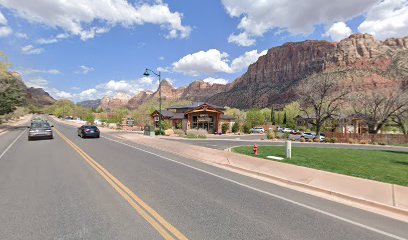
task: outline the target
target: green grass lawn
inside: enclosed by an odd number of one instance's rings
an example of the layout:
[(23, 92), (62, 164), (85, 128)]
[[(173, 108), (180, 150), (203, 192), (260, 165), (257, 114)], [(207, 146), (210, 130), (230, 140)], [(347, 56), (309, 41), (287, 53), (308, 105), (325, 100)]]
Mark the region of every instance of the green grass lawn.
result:
[[(292, 158), (279, 161), (285, 163), (307, 167), (347, 175), (374, 180), (406, 186), (408, 186), (408, 152), (388, 150), (367, 150), (347, 149), (325, 148), (296, 147), (292, 149)], [(284, 153), (285, 151), (283, 146), (259, 146), (259, 153), (258, 157), (268, 160), (275, 161), (270, 159), (265, 158), (270, 155), (281, 157), (285, 157)], [(231, 149), (234, 152), (253, 156), (252, 146), (242, 146)]]

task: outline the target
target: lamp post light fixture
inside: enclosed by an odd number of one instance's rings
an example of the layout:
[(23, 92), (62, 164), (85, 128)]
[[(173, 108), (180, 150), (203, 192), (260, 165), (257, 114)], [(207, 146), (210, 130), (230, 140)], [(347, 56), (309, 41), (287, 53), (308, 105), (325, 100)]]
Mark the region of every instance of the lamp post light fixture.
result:
[(161, 89), (161, 74), (159, 70), (158, 73), (157, 73), (150, 69), (146, 68), (144, 73), (143, 75), (147, 77), (150, 76), (150, 72), (157, 76), (159, 80), (159, 135), (163, 134), (162, 133), (162, 106)]

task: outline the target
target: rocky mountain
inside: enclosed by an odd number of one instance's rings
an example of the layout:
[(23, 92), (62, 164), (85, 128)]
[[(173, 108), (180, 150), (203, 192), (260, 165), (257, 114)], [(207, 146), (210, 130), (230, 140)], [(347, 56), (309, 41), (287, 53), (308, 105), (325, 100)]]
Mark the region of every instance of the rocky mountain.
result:
[(262, 56), (254, 63), (250, 65), (247, 72), (226, 87), (226, 91), (213, 95), (208, 101), (216, 105), (236, 107), (245, 109), (255, 107), (269, 107), (273, 104), (287, 103), (296, 99), (299, 93), (294, 89), (297, 83), (311, 74), (329, 71), (346, 71), (350, 79), (365, 87), (370, 87), (371, 79), (377, 79), (376, 84), (381, 81), (386, 82), (403, 79), (407, 81), (408, 49), (408, 37), (397, 39), (388, 39), (384, 41), (376, 41), (373, 36), (366, 34), (354, 34), (338, 43), (323, 41), (308, 41), (292, 43), (287, 43), (281, 46), (269, 49), (266, 55)]
[(150, 99), (153, 93), (154, 92), (146, 91), (142, 91), (137, 94), (137, 95), (133, 97), (128, 101), (127, 106), (130, 109), (135, 109), (139, 106), (145, 102)]
[(129, 101), (132, 97), (130, 95), (123, 93), (119, 92), (112, 96), (113, 97), (106, 96), (102, 98), (99, 107), (103, 109), (111, 109), (123, 107), (126, 107)]
[(77, 105), (88, 108), (96, 109), (97, 108), (100, 106), (101, 102), (102, 99), (98, 99), (94, 100), (89, 100), (78, 102)]
[[(163, 100), (178, 100), (201, 101), (206, 101), (215, 94), (226, 91), (226, 85), (220, 84), (213, 84), (209, 83), (199, 80), (193, 82), (185, 87), (175, 88), (170, 82), (166, 80), (162, 80), (161, 85), (161, 94)], [(139, 106), (148, 101), (152, 99), (159, 99), (159, 89), (154, 92), (148, 91), (141, 91), (136, 95), (130, 98), (126, 95), (115, 96), (111, 97), (104, 97), (98, 107), (105, 109), (109, 108), (110, 109), (117, 107), (126, 107), (130, 109), (135, 109)]]
[(31, 88), (27, 88), (27, 98), (26, 96), (27, 103), (28, 103), (39, 106), (44, 105), (51, 105), (57, 101), (52, 97), (50, 96), (48, 92), (41, 88), (37, 88), (29, 87)]
[(28, 104), (32, 104), (38, 106), (46, 105), (50, 105), (57, 101), (52, 97), (43, 89), (41, 88), (27, 87), (23, 81), (21, 75), (17, 72), (6, 72), (3, 77), (11, 79), (17, 82), (18, 85), (22, 92), (24, 92), (25, 99), (25, 103)]

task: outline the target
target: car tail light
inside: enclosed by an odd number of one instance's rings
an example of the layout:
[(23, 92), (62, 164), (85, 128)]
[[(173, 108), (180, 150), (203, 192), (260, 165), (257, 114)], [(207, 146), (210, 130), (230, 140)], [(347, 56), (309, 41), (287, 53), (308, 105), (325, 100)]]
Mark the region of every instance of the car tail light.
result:
[(86, 132), (87, 132), (91, 131), (88, 129), (83, 130)]
[(99, 132), (98, 128), (97, 130), (96, 128), (95, 132)]

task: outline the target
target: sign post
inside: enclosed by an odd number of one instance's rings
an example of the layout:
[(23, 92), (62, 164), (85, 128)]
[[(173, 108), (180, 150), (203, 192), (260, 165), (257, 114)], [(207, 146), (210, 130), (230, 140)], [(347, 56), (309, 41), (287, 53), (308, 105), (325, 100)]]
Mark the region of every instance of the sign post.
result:
[(285, 144), (286, 154), (286, 158), (289, 159), (291, 158), (291, 141), (289, 140), (287, 140)]

